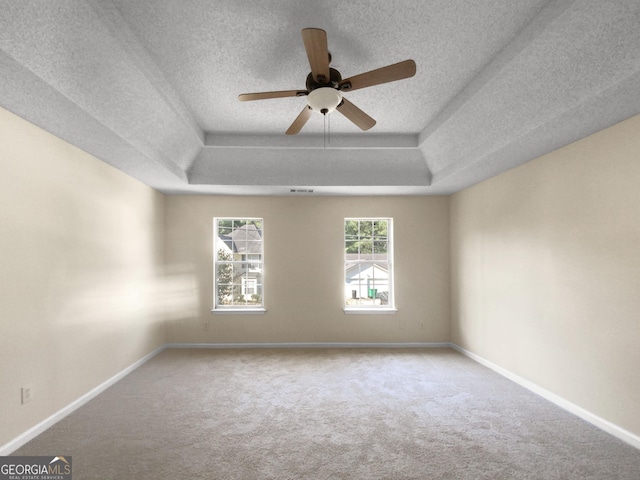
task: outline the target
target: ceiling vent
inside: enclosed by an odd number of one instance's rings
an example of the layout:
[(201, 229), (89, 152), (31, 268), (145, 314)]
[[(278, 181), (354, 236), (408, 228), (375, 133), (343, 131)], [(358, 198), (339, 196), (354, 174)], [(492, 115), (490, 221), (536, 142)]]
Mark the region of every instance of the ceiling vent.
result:
[(290, 193), (314, 193), (314, 189), (293, 188), (292, 188), (290, 189)]

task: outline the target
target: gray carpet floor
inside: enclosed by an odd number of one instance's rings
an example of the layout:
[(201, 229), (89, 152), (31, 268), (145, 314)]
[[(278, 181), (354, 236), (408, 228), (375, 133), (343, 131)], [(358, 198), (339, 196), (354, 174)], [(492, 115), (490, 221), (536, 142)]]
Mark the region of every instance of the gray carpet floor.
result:
[(243, 350), (167, 349), (20, 449), (14, 455), (72, 455), (74, 480), (93, 479), (430, 479), (640, 479), (640, 451), (628, 445), (454, 351), (446, 349), (277, 349)]

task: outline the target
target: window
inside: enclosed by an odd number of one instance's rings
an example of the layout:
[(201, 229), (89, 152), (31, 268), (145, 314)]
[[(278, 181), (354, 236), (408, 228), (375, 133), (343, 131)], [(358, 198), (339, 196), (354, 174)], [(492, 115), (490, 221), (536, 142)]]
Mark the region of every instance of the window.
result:
[(344, 277), (345, 312), (372, 311), (395, 311), (393, 293), (393, 259), (392, 236), (392, 218), (346, 218), (344, 224), (344, 246), (345, 250)]
[(228, 312), (239, 311), (245, 312), (251, 310), (264, 311), (263, 292), (263, 218), (214, 218), (214, 312), (224, 311)]
[(254, 278), (242, 278), (243, 286), (242, 293), (245, 297), (250, 296), (257, 294), (257, 280)]

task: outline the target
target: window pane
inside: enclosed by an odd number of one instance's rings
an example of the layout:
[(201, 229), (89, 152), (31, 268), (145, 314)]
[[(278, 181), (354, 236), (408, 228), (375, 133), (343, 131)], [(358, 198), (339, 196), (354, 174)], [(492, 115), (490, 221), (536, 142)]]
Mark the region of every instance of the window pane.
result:
[(231, 251), (227, 248), (219, 248), (216, 256), (217, 260), (222, 261), (229, 261), (233, 259), (233, 255)]
[(218, 234), (221, 236), (227, 236), (232, 232), (233, 228), (233, 222), (230, 220), (219, 220), (218, 223)]
[(358, 252), (358, 242), (353, 240), (349, 240), (345, 241), (345, 253), (350, 254), (357, 254)]
[(264, 223), (260, 220), (252, 220), (252, 222), (251, 222), (255, 227), (257, 230), (261, 231), (262, 229), (262, 223)]
[(232, 297), (232, 290), (233, 268), (232, 264), (228, 262), (218, 263), (216, 268), (217, 276), (217, 295), (216, 293), (217, 304), (222, 305), (230, 304)]
[(255, 306), (261, 304), (261, 294), (262, 290), (261, 279), (261, 275), (253, 273), (245, 272), (242, 277), (242, 301), (246, 304)]
[(244, 303), (244, 298), (242, 294), (242, 285), (237, 283), (233, 285), (233, 294), (232, 305), (243, 305)]
[(388, 241), (374, 241), (374, 255), (373, 259), (375, 260), (388, 261), (388, 254), (387, 256), (388, 249)]
[(386, 240), (388, 233), (387, 234), (388, 228), (388, 221), (386, 220), (379, 220), (374, 222), (374, 235), (377, 239)]
[(262, 252), (262, 241), (260, 240), (256, 241), (252, 240), (251, 241), (247, 241), (244, 246), (245, 251), (244, 252), (244, 253), (249, 254), (261, 254)]
[(354, 240), (357, 239), (358, 235), (358, 222), (353, 220), (346, 220), (345, 223), (345, 238)]
[(360, 221), (359, 222), (359, 237), (363, 238), (372, 237), (373, 233), (373, 228), (372, 230), (373, 223), (372, 221), (368, 221), (362, 220)]
[(374, 253), (378, 254), (383, 253), (387, 253), (388, 246), (388, 242), (386, 241), (376, 240), (374, 243)]
[(359, 252), (361, 255), (364, 254), (369, 254), (373, 253), (373, 243), (371, 238), (362, 238), (359, 242)]

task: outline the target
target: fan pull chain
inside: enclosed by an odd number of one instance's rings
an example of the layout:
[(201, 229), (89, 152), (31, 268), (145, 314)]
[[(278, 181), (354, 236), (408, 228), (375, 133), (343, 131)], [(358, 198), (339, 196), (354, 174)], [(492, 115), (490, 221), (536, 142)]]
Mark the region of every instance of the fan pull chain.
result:
[(323, 149), (326, 149), (326, 113), (323, 113)]

